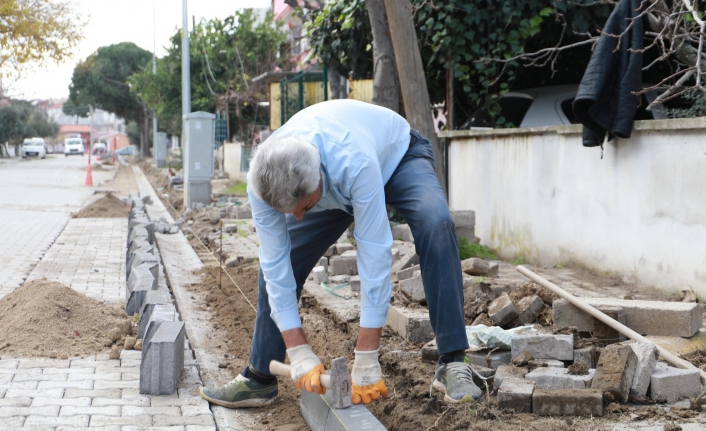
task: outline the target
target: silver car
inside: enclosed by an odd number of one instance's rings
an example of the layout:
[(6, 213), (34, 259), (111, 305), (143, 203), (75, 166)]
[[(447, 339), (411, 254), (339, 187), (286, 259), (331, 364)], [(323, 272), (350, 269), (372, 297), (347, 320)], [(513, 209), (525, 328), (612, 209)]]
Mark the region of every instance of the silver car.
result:
[(22, 145), (21, 150), (21, 157), (25, 158), (33, 156), (38, 157), (42, 159), (46, 159), (47, 150), (45, 142), (43, 138), (36, 138), (31, 138), (25, 139)]

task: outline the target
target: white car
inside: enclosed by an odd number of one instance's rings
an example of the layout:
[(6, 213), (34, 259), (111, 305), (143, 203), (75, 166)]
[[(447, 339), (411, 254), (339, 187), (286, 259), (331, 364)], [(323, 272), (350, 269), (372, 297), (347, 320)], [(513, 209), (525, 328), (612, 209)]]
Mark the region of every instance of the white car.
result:
[(36, 156), (42, 159), (46, 158), (47, 150), (45, 142), (43, 138), (38, 138), (33, 138), (25, 139), (22, 145), (21, 150), (21, 157), (26, 158), (32, 156)]
[(78, 138), (66, 138), (64, 142), (64, 153), (66, 158), (69, 155), (83, 155), (84, 151), (85, 151), (84, 146), (82, 139)]

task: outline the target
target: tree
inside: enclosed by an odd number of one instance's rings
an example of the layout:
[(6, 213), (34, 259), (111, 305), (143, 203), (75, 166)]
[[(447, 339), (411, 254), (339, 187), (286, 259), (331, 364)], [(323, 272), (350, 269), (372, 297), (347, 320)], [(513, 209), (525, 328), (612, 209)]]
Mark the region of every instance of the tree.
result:
[(8, 142), (12, 145), (19, 145), (24, 139), (32, 137), (50, 137), (56, 135), (59, 130), (58, 124), (53, 121), (49, 120), (45, 113), (44, 113), (27, 101), (19, 100), (12, 100), (10, 104), (5, 106), (0, 107), (0, 143)]
[[(290, 69), (290, 64), (286, 34), (269, 12), (262, 20), (250, 9), (246, 9), (222, 20), (201, 20), (190, 34), (192, 110), (212, 112), (219, 109), (230, 115), (230, 108), (234, 107), (233, 118), (228, 117), (236, 136), (244, 140), (249, 138), (249, 125), (267, 121), (266, 112), (258, 108), (259, 103), (267, 100), (267, 86), (252, 82), (252, 78), (269, 71)], [(134, 92), (156, 112), (161, 126), (171, 133), (181, 133), (181, 31), (172, 37), (166, 56), (157, 60), (157, 74), (153, 75), (151, 66), (144, 69), (129, 80)]]
[(399, 112), (400, 100), (400, 93), (398, 76), (396, 66), (396, 61), (392, 41), (390, 37), (388, 21), (384, 1), (382, 0), (366, 0), (366, 7), (368, 14), (372, 31), (373, 41), (373, 49), (374, 71), (373, 97), (372, 101), (374, 104), (386, 107), (396, 112)]
[(12, 73), (19, 74), (23, 67), (34, 62), (41, 63), (50, 60), (61, 62), (70, 56), (72, 50), (81, 39), (80, 24), (81, 17), (74, 8), (71, 2), (64, 0), (3, 0), (0, 4), (0, 76)]
[(73, 105), (78, 106), (92, 105), (97, 108), (112, 112), (128, 121), (132, 120), (140, 124), (144, 142), (148, 143), (149, 129), (149, 113), (147, 107), (131, 90), (127, 80), (134, 74), (142, 70), (152, 60), (152, 54), (130, 42), (126, 42), (100, 48), (94, 53), (75, 67), (71, 83), (69, 87), (69, 99)]

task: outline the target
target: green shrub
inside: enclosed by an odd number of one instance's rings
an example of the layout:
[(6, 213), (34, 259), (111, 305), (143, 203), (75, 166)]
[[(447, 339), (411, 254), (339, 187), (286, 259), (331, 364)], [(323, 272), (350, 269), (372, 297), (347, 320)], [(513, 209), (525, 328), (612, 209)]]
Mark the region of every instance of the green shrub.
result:
[(459, 255), (461, 260), (468, 259), (472, 257), (476, 257), (488, 260), (498, 260), (498, 258), (491, 250), (484, 246), (479, 244), (470, 243), (466, 238), (460, 238), (458, 243), (459, 249)]

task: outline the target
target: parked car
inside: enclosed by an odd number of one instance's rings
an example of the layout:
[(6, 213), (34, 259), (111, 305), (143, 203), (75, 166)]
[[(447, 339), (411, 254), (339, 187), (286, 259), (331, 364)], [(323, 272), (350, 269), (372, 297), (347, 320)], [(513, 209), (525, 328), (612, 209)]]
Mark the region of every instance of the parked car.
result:
[(21, 157), (26, 158), (32, 156), (40, 157), (42, 159), (46, 159), (47, 150), (45, 142), (43, 138), (29, 138), (24, 140), (21, 149)]
[(115, 154), (118, 155), (125, 155), (123, 156), (131, 155), (135, 154), (135, 147), (133, 146), (129, 146), (116, 150)]
[[(509, 92), (504, 95), (498, 100), (501, 110), (501, 115), (515, 127), (521, 128), (577, 124), (578, 120), (574, 116), (572, 105), (578, 89), (578, 84), (542, 87)], [(648, 112), (646, 108), (665, 88), (658, 88), (641, 95), (641, 102), (635, 115), (635, 120), (667, 119), (668, 117), (664, 104), (658, 105)], [(463, 129), (476, 128), (493, 128), (493, 122), (489, 110), (489, 105), (486, 104), (474, 112), (471, 117), (459, 128)], [(680, 99), (673, 99), (665, 103), (667, 108), (682, 107), (683, 103)]]
[(64, 153), (66, 158), (70, 155), (82, 155), (85, 150), (84, 145), (82, 139), (78, 138), (66, 138), (64, 142)]

